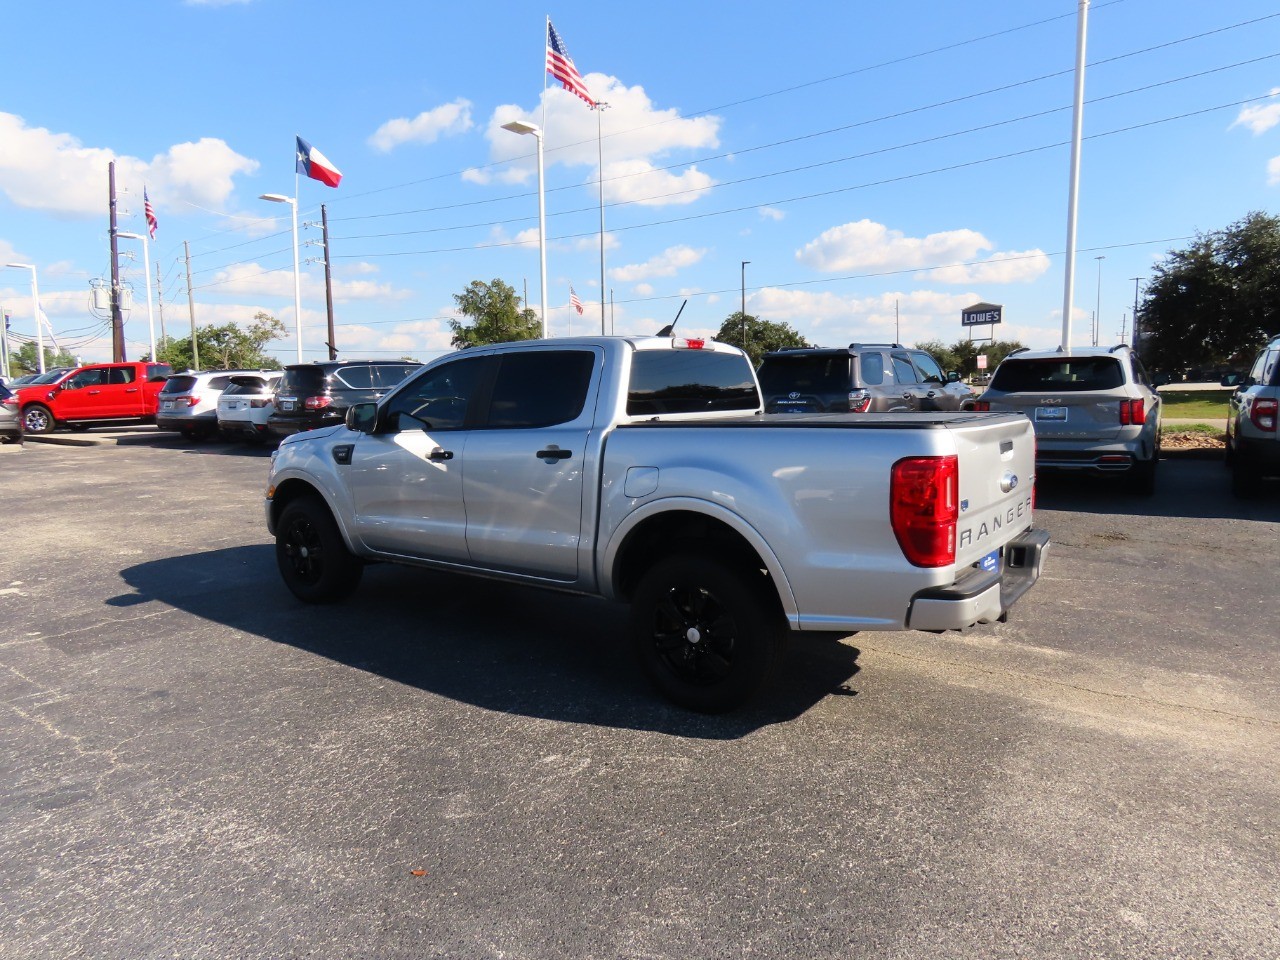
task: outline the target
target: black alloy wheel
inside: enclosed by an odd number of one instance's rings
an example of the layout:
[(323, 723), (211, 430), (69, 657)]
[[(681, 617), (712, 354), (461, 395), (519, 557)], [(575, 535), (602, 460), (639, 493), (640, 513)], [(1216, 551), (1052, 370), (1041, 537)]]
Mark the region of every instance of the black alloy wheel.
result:
[(308, 496), (295, 501), (285, 508), (277, 527), (276, 546), (277, 565), (288, 588), (299, 599), (309, 603), (325, 603), (345, 598), (359, 585), (364, 566), (347, 548), (333, 518), (325, 504), (316, 497)]
[(696, 555), (679, 555), (660, 561), (641, 580), (632, 599), (633, 642), (642, 668), (651, 681), (668, 699), (689, 709), (709, 713), (728, 711), (742, 704), (758, 691), (773, 670), (787, 635), (786, 625), (772, 605), (763, 599), (772, 587), (767, 581), (748, 587), (748, 577), (761, 575), (737, 571), (713, 559)]

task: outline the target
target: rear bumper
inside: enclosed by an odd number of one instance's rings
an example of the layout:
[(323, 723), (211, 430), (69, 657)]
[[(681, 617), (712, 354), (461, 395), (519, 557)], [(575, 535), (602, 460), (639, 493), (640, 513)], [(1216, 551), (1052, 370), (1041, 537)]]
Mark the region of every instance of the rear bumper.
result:
[(950, 585), (924, 589), (913, 597), (907, 617), (907, 628), (935, 632), (966, 629), (977, 624), (1005, 620), (1012, 605), (1033, 586), (1041, 574), (1050, 541), (1047, 531), (1032, 529), (1006, 543), (1000, 569), (989, 573), (975, 572)]

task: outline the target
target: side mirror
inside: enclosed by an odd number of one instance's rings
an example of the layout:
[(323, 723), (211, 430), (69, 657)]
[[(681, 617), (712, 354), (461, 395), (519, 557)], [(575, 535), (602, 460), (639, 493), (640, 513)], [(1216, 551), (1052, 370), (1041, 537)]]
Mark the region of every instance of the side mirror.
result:
[(961, 378), (959, 373), (955, 371), (951, 371), (946, 374), (946, 382), (950, 384), (959, 382)]
[(1229, 373), (1222, 378), (1220, 382), (1220, 386), (1227, 387), (1236, 387), (1241, 385), (1242, 378), (1239, 373)]
[(373, 432), (376, 425), (378, 408), (376, 403), (367, 402), (355, 404), (347, 409), (345, 416), (345, 425), (349, 430), (367, 434)]

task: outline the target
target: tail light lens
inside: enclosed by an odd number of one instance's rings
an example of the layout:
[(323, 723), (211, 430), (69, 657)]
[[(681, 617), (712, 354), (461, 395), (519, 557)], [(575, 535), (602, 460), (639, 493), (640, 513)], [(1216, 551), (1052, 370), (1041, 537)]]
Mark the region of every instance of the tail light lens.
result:
[(906, 559), (914, 565), (922, 567), (941, 567), (955, 563), (958, 511), (958, 458), (954, 455), (937, 457), (919, 457), (902, 459), (893, 465), (891, 473), (890, 515), (892, 528)]
[(1275, 399), (1255, 399), (1250, 412), (1250, 421), (1260, 430), (1271, 432), (1275, 432), (1277, 428), (1277, 409), (1280, 402)]
[(1142, 399), (1121, 401), (1119, 412), (1120, 424), (1125, 426), (1130, 425), (1141, 425), (1146, 423), (1146, 413), (1145, 404)]
[(304, 408), (308, 410), (321, 410), (330, 406), (332, 402), (331, 396), (312, 396), (305, 399), (304, 404)]
[(990, 411), (990, 403), (987, 401), (980, 401), (973, 401), (971, 408), (973, 411), (984, 412)]
[(693, 338), (676, 338), (672, 340), (672, 346), (677, 349), (687, 349), (700, 350), (705, 348), (706, 343), (705, 339)]
[(11, 395), (0, 400), (0, 405), (7, 407), (17, 407), (18, 403), (17, 397)]
[(848, 395), (848, 408), (849, 412), (866, 413), (871, 405), (872, 398), (871, 393), (863, 388), (858, 390), (850, 391)]

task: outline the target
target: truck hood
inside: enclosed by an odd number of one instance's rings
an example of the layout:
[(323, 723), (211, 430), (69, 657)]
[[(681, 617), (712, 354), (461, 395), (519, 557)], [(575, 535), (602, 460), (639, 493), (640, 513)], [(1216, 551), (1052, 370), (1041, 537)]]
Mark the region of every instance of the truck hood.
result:
[(286, 437), (280, 442), (281, 447), (292, 445), (298, 443), (307, 443), (326, 440), (340, 432), (346, 432), (346, 425), (334, 425), (296, 433)]

